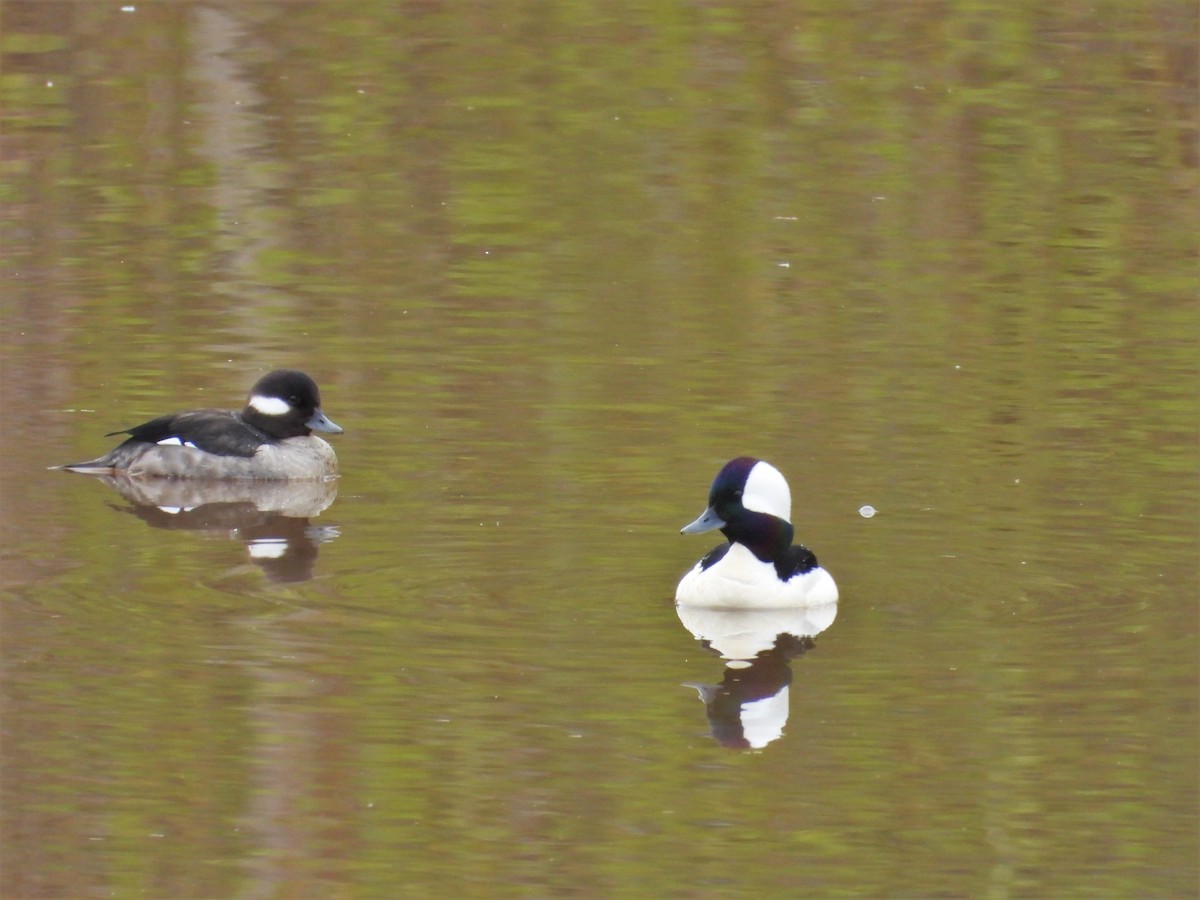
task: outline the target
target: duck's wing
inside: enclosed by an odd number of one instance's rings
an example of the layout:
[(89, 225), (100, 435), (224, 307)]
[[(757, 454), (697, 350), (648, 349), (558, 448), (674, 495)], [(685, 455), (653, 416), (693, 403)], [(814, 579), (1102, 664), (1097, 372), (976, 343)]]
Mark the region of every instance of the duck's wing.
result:
[(122, 446), (132, 443), (147, 443), (167, 446), (176, 445), (193, 448), (219, 455), (241, 457), (253, 457), (258, 448), (271, 439), (266, 434), (243, 420), (240, 414), (229, 410), (201, 409), (174, 413), (159, 417), (128, 429), (113, 432), (106, 436), (125, 434), (130, 435)]

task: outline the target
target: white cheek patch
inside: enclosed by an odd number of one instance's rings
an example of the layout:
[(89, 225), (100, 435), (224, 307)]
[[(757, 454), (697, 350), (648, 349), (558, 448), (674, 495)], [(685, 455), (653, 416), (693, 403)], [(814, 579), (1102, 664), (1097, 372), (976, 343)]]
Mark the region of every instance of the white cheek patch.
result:
[(742, 504), (747, 510), (764, 513), (783, 519), (790, 522), (791, 506), (790, 490), (784, 477), (775, 467), (763, 461), (758, 461), (752, 468), (746, 482), (742, 499)]
[(197, 449), (195, 444), (190, 441), (185, 441), (175, 435), (174, 437), (165, 438), (157, 442), (157, 445), (162, 446), (180, 446)]
[(255, 395), (250, 398), (248, 405), (263, 415), (274, 416), (286, 415), (292, 408), (283, 398)]

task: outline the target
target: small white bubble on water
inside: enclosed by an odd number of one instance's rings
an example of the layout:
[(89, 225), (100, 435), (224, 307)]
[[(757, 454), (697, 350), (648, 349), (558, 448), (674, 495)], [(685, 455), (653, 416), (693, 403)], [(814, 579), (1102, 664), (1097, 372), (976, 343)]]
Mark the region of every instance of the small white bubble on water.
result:
[(868, 504), (860, 507), (858, 511), (861, 517), (869, 519), (876, 515), (877, 510), (872, 506)]

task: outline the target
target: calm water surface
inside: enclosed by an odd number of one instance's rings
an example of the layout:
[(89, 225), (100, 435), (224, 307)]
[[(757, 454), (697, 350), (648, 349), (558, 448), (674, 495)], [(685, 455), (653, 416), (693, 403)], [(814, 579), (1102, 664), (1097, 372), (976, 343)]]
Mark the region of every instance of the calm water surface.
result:
[[(1196, 13), (1193, 3), (1004, 4), (496, 5), (21, 2), (3, 3), (3, 557), (2, 897), (491, 897), (1190, 896), (1200, 879), (1197, 694)], [(238, 405), (259, 373), (283, 365), (307, 369), (321, 384), (344, 474), (328, 493), (274, 497), (124, 496), (103, 482), (46, 469), (111, 447), (103, 434), (178, 407)], [(673, 609), (674, 583), (713, 542), (677, 534), (702, 509), (715, 470), (740, 453), (770, 458), (792, 481), (797, 532), (839, 581), (842, 603), (806, 624), (734, 623), (803, 632), (746, 667), (699, 640)]]

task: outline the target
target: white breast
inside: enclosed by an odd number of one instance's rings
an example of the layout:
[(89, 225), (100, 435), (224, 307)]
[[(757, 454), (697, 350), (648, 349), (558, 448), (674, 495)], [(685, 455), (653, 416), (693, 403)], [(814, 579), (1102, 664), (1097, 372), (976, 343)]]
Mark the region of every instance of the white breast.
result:
[(703, 571), (699, 564), (685, 575), (677, 587), (676, 602), (685, 605), (730, 609), (759, 609), (810, 606), (835, 603), (839, 596), (831, 575), (819, 567), (802, 575), (796, 575), (785, 583), (780, 580), (773, 564), (762, 562), (745, 546), (734, 542), (721, 560)]

